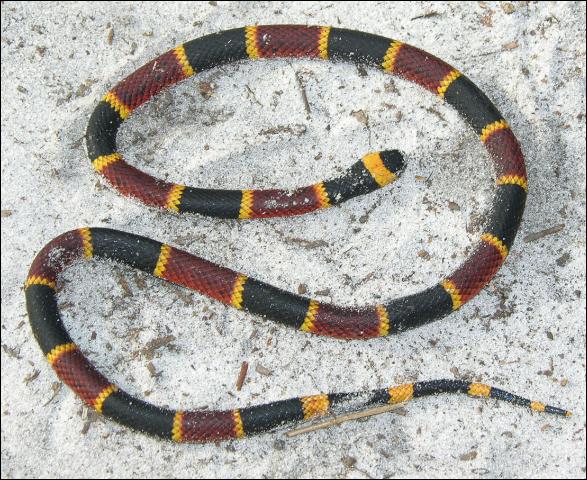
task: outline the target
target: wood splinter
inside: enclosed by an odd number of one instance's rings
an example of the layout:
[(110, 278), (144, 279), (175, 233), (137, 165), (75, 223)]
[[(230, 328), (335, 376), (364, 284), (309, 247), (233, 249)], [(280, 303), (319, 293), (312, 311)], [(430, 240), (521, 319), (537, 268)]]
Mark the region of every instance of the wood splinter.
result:
[(384, 405), (357, 412), (355, 412), (336, 417), (326, 421), (286, 432), (285, 434), (287, 437), (291, 437), (310, 432), (331, 427), (349, 421), (380, 414), (396, 410), (403, 406), (403, 402), (398, 404)]
[(309, 115), (311, 114), (311, 110), (307, 96), (304, 84), (303, 83), (300, 75), (299, 72), (295, 71), (295, 76), (298, 86), (300, 90), (302, 99), (306, 113)]
[(244, 361), (243, 360), (241, 367), (239, 375), (236, 383), (236, 387), (237, 391), (240, 391), (244, 383), (248, 369), (248, 362)]

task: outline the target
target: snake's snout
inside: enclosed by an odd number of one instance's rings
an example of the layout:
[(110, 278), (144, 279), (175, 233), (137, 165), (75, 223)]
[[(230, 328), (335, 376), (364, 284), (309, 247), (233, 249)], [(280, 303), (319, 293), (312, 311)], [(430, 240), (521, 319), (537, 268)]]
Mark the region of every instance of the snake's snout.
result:
[[(397, 150), (386, 150), (381, 152), (370, 153), (364, 156), (359, 164), (361, 164), (368, 173), (367, 175), (371, 176), (379, 188), (385, 186), (394, 181), (404, 168), (404, 158), (402, 153)], [(360, 192), (361, 194), (370, 192), (372, 189)], [(356, 178), (360, 181), (362, 175), (358, 174)]]
[(398, 150), (386, 150), (380, 152), (380, 156), (382, 161), (386, 168), (396, 175), (398, 175), (404, 170), (405, 166), (404, 155)]

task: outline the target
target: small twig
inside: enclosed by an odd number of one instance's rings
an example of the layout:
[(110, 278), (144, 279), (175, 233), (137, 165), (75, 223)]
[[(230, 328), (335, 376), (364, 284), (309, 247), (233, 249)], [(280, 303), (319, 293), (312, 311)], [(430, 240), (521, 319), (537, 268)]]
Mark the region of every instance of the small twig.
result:
[(9, 347), (5, 344), (2, 344), (1, 346), (5, 353), (9, 356), (13, 358), (19, 359), (23, 358), (20, 355), (20, 348), (13, 348)]
[(91, 424), (99, 420), (100, 416), (93, 410), (88, 409), (85, 406), (82, 412), (82, 417), (85, 421), (80, 434), (86, 435), (88, 432)]
[(499, 50), (492, 51), (481, 53), (482, 54), (473, 55), (469, 58), (474, 58), (487, 56), (495, 54), (502, 53), (503, 51), (503, 49), (499, 49)]
[(53, 401), (60, 391), (63, 385), (61, 382), (54, 382), (52, 386), (53, 394), (51, 397), (43, 406), (46, 406)]
[(259, 102), (251, 88), (250, 88), (248, 84), (245, 84), (245, 87), (248, 91), (254, 102), (258, 104), (259, 106), (263, 107), (263, 105)]
[(244, 383), (248, 369), (248, 362), (244, 361), (243, 360), (241, 367), (239, 375), (236, 383), (236, 387), (237, 391), (240, 391)]
[(309, 116), (311, 113), (311, 111), (307, 96), (304, 85), (303, 85), (302, 81), (298, 72), (296, 70), (295, 74), (296, 80), (300, 89), (302, 98), (306, 112)]
[(315, 240), (315, 241), (303, 239), (303, 238), (290, 237), (276, 228), (275, 226), (271, 225), (276, 234), (284, 241), (288, 243), (292, 243), (300, 246), (306, 249), (313, 249), (317, 248), (326, 247), (329, 245), (327, 241), (321, 240)]
[(120, 285), (124, 292), (125, 296), (130, 297), (134, 296), (133, 295), (132, 291), (129, 286), (127, 281), (122, 272), (119, 272), (118, 277), (118, 281)]
[(546, 236), (557, 233), (564, 229), (565, 225), (564, 224), (560, 224), (538, 232), (530, 234), (524, 237), (524, 242), (527, 243), (538, 240)]
[(154, 356), (155, 351), (160, 348), (168, 346), (172, 342), (177, 338), (171, 334), (166, 336), (160, 337), (150, 341), (147, 344), (140, 352), (147, 360), (152, 360)]
[(297, 136), (300, 136), (305, 133), (307, 129), (305, 125), (295, 124), (291, 126), (286, 126), (280, 125), (259, 131), (259, 135), (275, 135), (283, 133), (286, 133)]
[(420, 15), (419, 15), (410, 19), (412, 21), (417, 19), (421, 19), (435, 17), (441, 15), (437, 12), (435, 11), (431, 11), (424, 14)]
[(23, 382), (27, 385), (32, 381), (36, 379), (39, 376), (40, 372), (40, 371), (36, 369), (32, 371), (34, 372), (29, 373), (24, 377)]
[(293, 430), (286, 432), (286, 436), (291, 437), (310, 432), (331, 427), (349, 421), (393, 411), (398, 409), (404, 404), (394, 404), (390, 405), (385, 405), (372, 408), (363, 411), (350, 413), (324, 422)]

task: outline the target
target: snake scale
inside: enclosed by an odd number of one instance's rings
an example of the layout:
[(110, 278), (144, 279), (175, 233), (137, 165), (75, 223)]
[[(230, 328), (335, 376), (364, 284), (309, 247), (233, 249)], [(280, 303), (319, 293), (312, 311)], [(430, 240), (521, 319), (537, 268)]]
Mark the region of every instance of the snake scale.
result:
[(404, 402), (417, 397), (448, 392), (500, 399), (538, 411), (567, 416), (570, 412), (526, 399), (484, 384), (455, 380), (422, 381), (368, 392), (320, 394), (225, 411), (177, 411), (152, 405), (123, 391), (102, 375), (73, 342), (60, 319), (56, 297), (56, 282), (61, 271), (79, 259), (101, 258), (119, 262), (201, 293), (219, 301), (309, 333), (345, 339), (362, 339), (384, 336), (421, 325), (453, 312), (474, 297), (494, 276), (506, 258), (520, 224), (527, 193), (527, 178), (522, 151), (510, 127), (488, 98), (464, 75), (438, 58), (402, 42), (352, 30), (315, 26), (278, 25), (245, 27), (212, 34), (182, 44), (141, 67), (109, 91), (93, 111), (86, 131), (87, 151), (94, 169), (121, 193), (156, 207), (217, 217), (246, 219), (298, 215), (335, 205), (385, 186), (395, 180), (403, 168), (403, 155), (396, 150), (369, 153), (336, 178), (293, 190), (227, 190), (195, 188), (161, 181), (126, 163), (116, 145), (117, 129), (133, 111), (166, 88), (203, 70), (240, 60), (285, 57), (343, 60), (384, 70), (422, 86), (456, 109), (479, 137), (492, 160), (496, 177), (496, 191), (490, 216), (473, 254), (456, 270), (436, 284), (420, 292), (371, 307), (356, 309), (326, 304), (282, 290), (157, 241), (129, 233), (103, 228), (83, 228), (63, 234), (48, 243), (34, 259), (24, 288), (31, 329), (47, 359), (60, 378), (90, 407), (119, 423), (148, 434), (177, 441), (204, 442), (224, 440), (269, 431), (287, 423), (368, 406)]

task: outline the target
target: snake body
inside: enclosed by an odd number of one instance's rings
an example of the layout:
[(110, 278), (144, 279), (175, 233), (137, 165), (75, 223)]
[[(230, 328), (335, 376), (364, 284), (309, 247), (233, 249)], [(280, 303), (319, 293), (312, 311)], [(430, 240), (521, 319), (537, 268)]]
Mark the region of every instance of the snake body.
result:
[(369, 152), (339, 177), (295, 190), (216, 190), (191, 187), (160, 181), (125, 162), (115, 143), (119, 126), (134, 110), (167, 87), (206, 69), (239, 60), (286, 57), (344, 60), (381, 69), (417, 83), (456, 108), (480, 138), (494, 164), (497, 188), (490, 217), (472, 255), (457, 270), (421, 292), (374, 306), (356, 309), (326, 304), (282, 290), (155, 240), (111, 229), (83, 228), (62, 234), (46, 245), (33, 261), (25, 287), (28, 312), (32, 330), (44, 354), (61, 379), (92, 408), (119, 423), (152, 435), (179, 441), (215, 441), (268, 431), (287, 423), (366, 406), (401, 402), (431, 394), (451, 392), (499, 399), (553, 414), (570, 415), (567, 411), (519, 397), (484, 384), (453, 380), (425, 381), (367, 392), (313, 395), (228, 411), (178, 411), (157, 407), (129, 395), (105, 378), (90, 362), (71, 339), (60, 318), (56, 298), (56, 282), (61, 271), (80, 258), (101, 258), (120, 262), (163, 279), (197, 291), (238, 309), (242, 309), (310, 333), (346, 339), (362, 339), (383, 336), (418, 326), (453, 312), (476, 295), (494, 276), (506, 258), (520, 224), (527, 193), (526, 169), (520, 147), (508, 124), (486, 96), (464, 75), (434, 56), (399, 41), (365, 33), (331, 27), (280, 25), (244, 27), (205, 36), (178, 46), (138, 69), (108, 92), (92, 113), (86, 133), (88, 155), (95, 170), (124, 195), (134, 197), (146, 204), (179, 212), (189, 212), (216, 217), (247, 219), (297, 215), (332, 206), (390, 184), (404, 168), (400, 151)]

